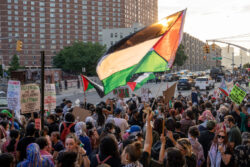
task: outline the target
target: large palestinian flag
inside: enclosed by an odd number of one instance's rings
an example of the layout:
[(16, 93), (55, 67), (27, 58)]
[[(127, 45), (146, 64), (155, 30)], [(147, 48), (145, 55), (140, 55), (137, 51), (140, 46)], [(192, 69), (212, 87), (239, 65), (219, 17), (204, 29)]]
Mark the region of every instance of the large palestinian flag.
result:
[(105, 54), (99, 61), (96, 70), (100, 80), (102, 81), (104, 87), (104, 91), (105, 95), (114, 89), (120, 86), (126, 85), (130, 79), (132, 75), (137, 73), (152, 72), (158, 72), (165, 71), (171, 67), (174, 61), (176, 52), (179, 45), (181, 41), (182, 36), (182, 32), (186, 10), (184, 10), (171, 15), (165, 18), (160, 21), (142, 29), (137, 32), (126, 37), (109, 48), (109, 49)]
[(87, 77), (83, 75), (81, 75), (82, 80), (83, 84), (83, 90), (84, 92), (89, 90), (93, 88), (95, 88), (100, 97), (103, 97), (104, 96), (104, 92), (103, 87), (99, 85), (93, 81), (91, 80)]
[(147, 81), (155, 78), (155, 75), (152, 73), (144, 73), (144, 74), (139, 76), (138, 78), (133, 81), (127, 82), (128, 87), (129, 86), (132, 91), (136, 91), (137, 90), (141, 87), (143, 86), (143, 84), (147, 82)]

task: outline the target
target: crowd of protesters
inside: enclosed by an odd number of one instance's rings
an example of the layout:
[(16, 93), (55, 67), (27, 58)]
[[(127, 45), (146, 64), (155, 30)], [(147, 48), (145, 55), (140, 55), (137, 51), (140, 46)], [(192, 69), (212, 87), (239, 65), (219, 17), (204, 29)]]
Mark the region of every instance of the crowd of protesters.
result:
[(87, 117), (85, 121), (78, 121), (72, 113), (72, 102), (68, 100), (64, 100), (62, 104), (55, 109), (55, 112), (47, 115), (44, 128), (40, 130), (35, 128), (35, 120), (40, 115), (37, 113), (22, 115), (19, 119), (14, 118), (11, 111), (5, 110), (1, 111), (0, 116), (0, 145), (1, 149), (0, 162), (0, 167), (51, 167), (55, 166), (62, 167), (94, 167), (98, 166), (107, 167), (117, 167), (121, 166), (128, 167), (147, 167), (151, 166), (178, 167), (245, 167), (250, 166), (250, 135), (249, 131), (250, 125), (250, 120), (248, 115), (250, 108), (250, 97), (248, 94), (240, 106), (231, 102), (229, 98), (222, 95), (218, 98), (208, 94), (204, 95), (193, 90), (191, 96), (183, 97), (180, 92), (178, 97), (172, 99), (166, 103), (162, 96), (155, 98), (150, 98), (148, 102), (142, 102), (140, 97), (135, 95), (126, 101), (122, 98), (103, 101), (95, 105), (91, 104), (84, 104), (83, 107), (91, 111), (92, 115)]

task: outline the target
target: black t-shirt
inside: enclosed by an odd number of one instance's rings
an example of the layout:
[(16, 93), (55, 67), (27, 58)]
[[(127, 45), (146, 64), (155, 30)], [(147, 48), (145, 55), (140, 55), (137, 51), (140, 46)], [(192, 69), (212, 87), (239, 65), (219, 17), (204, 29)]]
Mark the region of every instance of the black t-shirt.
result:
[(52, 146), (55, 152), (56, 151), (58, 152), (64, 149), (64, 146), (62, 142), (60, 141), (59, 140), (56, 144), (52, 144)]
[(221, 167), (234, 167), (233, 153), (230, 149), (231, 148), (227, 147), (225, 153), (226, 154), (230, 154), (231, 156), (231, 158), (228, 164), (226, 165), (225, 165), (223, 160), (221, 160)]
[(193, 153), (189, 158), (189, 156), (185, 156), (186, 162), (187, 167), (196, 167), (196, 157)]
[(33, 137), (25, 137), (23, 138), (18, 142), (17, 147), (17, 151), (20, 151), (20, 157), (19, 161), (23, 161), (26, 157), (26, 149), (28, 145), (35, 142), (35, 138)]
[(144, 151), (142, 154), (142, 156), (140, 160), (140, 162), (143, 166), (144, 167), (149, 167), (150, 163), (150, 157), (149, 153)]
[[(112, 157), (106, 161), (105, 164), (107, 164), (111, 166), (112, 167), (119, 167), (121, 164), (121, 160), (120, 158), (116, 158)], [(92, 154), (90, 161), (91, 162), (90, 167), (97, 167), (99, 165), (98, 162), (97, 157), (96, 159), (96, 154)], [(104, 155), (98, 155), (101, 162), (105, 160), (108, 156)]]
[(199, 137), (198, 140), (200, 144), (201, 144), (203, 148), (205, 160), (207, 158), (208, 152), (210, 148), (215, 135), (215, 134), (207, 130), (201, 132)]

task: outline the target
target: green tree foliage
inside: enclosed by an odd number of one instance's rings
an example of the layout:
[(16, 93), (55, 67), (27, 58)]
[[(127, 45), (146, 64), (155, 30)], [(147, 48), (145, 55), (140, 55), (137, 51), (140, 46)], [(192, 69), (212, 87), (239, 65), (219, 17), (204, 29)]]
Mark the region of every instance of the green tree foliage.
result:
[(243, 68), (250, 68), (250, 63), (247, 63), (243, 65)]
[(176, 57), (175, 58), (174, 65), (179, 66), (185, 65), (184, 64), (188, 57), (185, 55), (184, 50), (184, 46), (181, 44), (180, 44), (177, 50)]
[(14, 55), (13, 56), (9, 65), (10, 65), (10, 67), (8, 71), (10, 72), (20, 69), (21, 67), (19, 63), (19, 59), (17, 55), (16, 54)]
[(72, 73), (77, 74), (81, 73), (82, 71), (82, 67), (85, 67), (87, 76), (88, 75), (95, 75), (96, 73), (96, 68), (97, 62), (101, 56), (105, 53), (106, 49), (106, 47), (98, 43), (94, 43), (88, 42), (89, 43), (80, 42), (76, 42), (71, 46), (66, 47), (57, 54), (56, 55), (53, 59), (53, 65), (58, 68), (61, 68), (63, 71)]

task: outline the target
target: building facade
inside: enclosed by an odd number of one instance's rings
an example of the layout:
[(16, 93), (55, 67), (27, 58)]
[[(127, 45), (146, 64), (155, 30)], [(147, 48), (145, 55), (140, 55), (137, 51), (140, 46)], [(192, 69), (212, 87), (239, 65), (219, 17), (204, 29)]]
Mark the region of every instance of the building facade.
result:
[(111, 46), (125, 37), (139, 30), (144, 27), (144, 26), (138, 23), (134, 23), (131, 28), (119, 28), (107, 29), (103, 29), (102, 32), (102, 44), (106, 46), (107, 49)]
[[(210, 52), (209, 54), (205, 54), (203, 48), (206, 43), (192, 36), (187, 33), (183, 33), (183, 36), (181, 44), (184, 46), (184, 52), (188, 58), (187, 59), (183, 66), (179, 67), (178, 67), (178, 70), (182, 70), (186, 69), (192, 71), (202, 71), (208, 69), (212, 68), (210, 67), (220, 66), (220, 60), (215, 60), (212, 58), (217, 57), (221, 57), (221, 48), (218, 46), (215, 47), (215, 50), (212, 50), (212, 46), (210, 44)], [(175, 71), (177, 69), (176, 67), (174, 67)]]
[[(45, 64), (48, 68), (52, 66), (52, 57), (65, 46), (69, 46), (75, 41), (81, 41), (102, 42), (102, 29), (121, 28), (131, 27), (135, 21), (136, 22), (146, 25), (152, 24), (158, 20), (158, 0), (0, 0), (0, 55), (2, 60), (0, 62), (8, 66), (12, 56), (16, 53), (18, 55), (22, 66), (31, 67), (36, 67), (40, 66), (40, 51), (44, 49), (46, 57)], [(20, 40), (23, 42), (22, 51), (18, 52), (16, 50), (16, 40)]]

